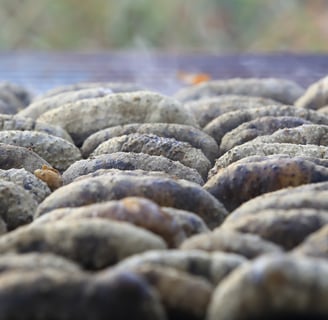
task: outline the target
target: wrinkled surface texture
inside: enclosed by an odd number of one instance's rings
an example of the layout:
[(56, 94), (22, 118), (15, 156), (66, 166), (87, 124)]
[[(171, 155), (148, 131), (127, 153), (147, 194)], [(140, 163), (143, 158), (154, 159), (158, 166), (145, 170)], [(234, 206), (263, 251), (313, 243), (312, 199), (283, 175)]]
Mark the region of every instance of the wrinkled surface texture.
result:
[(159, 122), (178, 123), (197, 126), (196, 121), (178, 101), (152, 92), (134, 92), (130, 93), (114, 94), (102, 98), (88, 99), (66, 104), (42, 114), (37, 120), (61, 126), (71, 135), (76, 145), (80, 146), (87, 137), (98, 130), (117, 125), (140, 122), (149, 123)]
[(296, 117), (304, 119), (316, 124), (321, 124), (328, 125), (328, 117), (315, 111), (303, 108), (295, 108), (294, 106), (276, 105), (266, 107), (258, 108), (250, 108), (245, 110), (241, 110), (229, 112), (217, 117), (210, 122), (204, 129), (205, 132), (211, 136), (220, 144), (223, 136), (240, 125), (246, 122), (254, 120), (258, 118), (269, 116), (279, 117), (281, 116)]
[(222, 139), (220, 146), (220, 153), (222, 154), (231, 149), (235, 146), (240, 145), (255, 138), (259, 136), (267, 135), (273, 133), (279, 129), (284, 128), (291, 128), (300, 126), (309, 122), (301, 118), (293, 117), (263, 117), (244, 123), (239, 126), (225, 135)]
[(160, 137), (153, 134), (140, 134), (136, 133), (134, 134), (130, 134), (110, 139), (100, 144), (90, 156), (96, 156), (101, 154), (121, 152), (145, 153), (150, 155), (163, 156), (174, 161), (178, 161), (187, 166), (196, 169), (201, 174), (203, 178), (206, 178), (208, 170), (210, 169), (210, 162), (200, 150), (192, 147), (189, 143), (179, 141), (173, 138)]
[(227, 212), (223, 205), (209, 193), (198, 185), (184, 180), (176, 180), (165, 178), (129, 176), (122, 174), (110, 177), (102, 176), (74, 182), (55, 191), (40, 204), (36, 212), (36, 216), (44, 214), (54, 209), (66, 207), (75, 207), (107, 200), (118, 200), (128, 196), (140, 196), (152, 200), (161, 206), (167, 206), (194, 212), (200, 215), (209, 226), (213, 228), (221, 223), (226, 216)]
[(210, 178), (203, 188), (212, 194), (225, 205), (228, 210), (233, 210), (243, 203), (259, 195), (280, 189), (289, 187), (293, 187), (304, 184), (327, 181), (328, 179), (328, 168), (321, 166), (300, 158), (296, 159), (273, 159), (259, 162), (241, 163), (234, 163), (227, 167), (221, 170), (215, 175)]
[(173, 138), (179, 141), (183, 141), (188, 143), (194, 147), (202, 150), (206, 157), (212, 162), (218, 154), (218, 147), (214, 139), (199, 129), (189, 125), (165, 123), (158, 123), (154, 124), (150, 123), (143, 124), (137, 123), (134, 124), (130, 124), (113, 127), (101, 130), (88, 137), (84, 142), (81, 148), (82, 153), (84, 157), (88, 157), (92, 151), (93, 151), (103, 142), (112, 138), (134, 133), (145, 134), (154, 134), (161, 137), (169, 138)]
[(219, 116), (227, 112), (245, 109), (255, 107), (264, 107), (272, 105), (279, 104), (279, 102), (270, 99), (258, 97), (245, 96), (237, 95), (221, 95), (216, 97), (206, 98), (202, 99), (185, 103), (186, 108), (193, 112), (197, 121), (202, 128), (206, 126), (210, 121)]
[(174, 161), (162, 156), (154, 156), (142, 153), (122, 152), (116, 152), (118, 153), (100, 155), (96, 157), (78, 161), (71, 165), (63, 174), (64, 185), (71, 182), (78, 177), (84, 175), (94, 172), (100, 169), (110, 169), (110, 168), (122, 170), (133, 170), (160, 171), (176, 177), (182, 179), (188, 180), (202, 185), (204, 182), (201, 176), (195, 169), (187, 167), (177, 161)]
[(292, 81), (275, 78), (241, 78), (207, 81), (181, 89), (174, 97), (141, 88), (138, 84), (97, 82), (70, 84), (55, 88), (36, 97), (22, 86), (0, 82), (0, 320), (262, 320), (327, 320), (328, 314), (328, 117), (324, 110), (328, 102), (327, 77), (304, 89)]

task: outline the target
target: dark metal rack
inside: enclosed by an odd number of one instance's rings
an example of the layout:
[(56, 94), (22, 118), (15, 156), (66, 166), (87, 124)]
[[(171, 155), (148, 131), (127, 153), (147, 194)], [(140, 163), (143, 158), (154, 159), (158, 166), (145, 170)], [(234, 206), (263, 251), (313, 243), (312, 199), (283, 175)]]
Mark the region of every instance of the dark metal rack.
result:
[(87, 81), (113, 81), (136, 82), (148, 88), (170, 95), (184, 85), (176, 76), (179, 71), (195, 73), (201, 72), (208, 73), (214, 79), (222, 79), (234, 77), (279, 77), (293, 80), (306, 87), (324, 76), (328, 75), (328, 55), (302, 54), (245, 54), (239, 55), (191, 54), (140, 52), (115, 52), (93, 53), (46, 53), (24, 52), (2, 52), (0, 56), (0, 80), (6, 80), (26, 86), (38, 93), (52, 88), (61, 85)]

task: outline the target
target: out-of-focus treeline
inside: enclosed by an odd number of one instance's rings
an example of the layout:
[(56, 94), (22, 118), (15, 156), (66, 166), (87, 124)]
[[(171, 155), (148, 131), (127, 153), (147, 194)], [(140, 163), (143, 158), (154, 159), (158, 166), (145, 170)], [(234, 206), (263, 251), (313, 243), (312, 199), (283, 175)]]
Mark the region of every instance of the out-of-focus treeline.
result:
[(106, 0), (0, 0), (0, 50), (28, 49), (33, 50), (63, 50), (90, 51), (120, 49), (134, 49), (141, 50), (150, 48), (169, 51), (208, 51), (222, 53), (235, 52), (292, 51), (328, 52), (328, 1), (324, 0)]

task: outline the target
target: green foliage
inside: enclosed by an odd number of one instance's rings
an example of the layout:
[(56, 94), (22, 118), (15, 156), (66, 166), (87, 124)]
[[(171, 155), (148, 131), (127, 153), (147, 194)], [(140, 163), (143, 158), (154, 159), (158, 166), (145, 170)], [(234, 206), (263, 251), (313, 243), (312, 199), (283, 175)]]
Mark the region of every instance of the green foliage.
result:
[(328, 49), (328, 17), (327, 10), (328, 2), (323, 0), (165, 0), (55, 0), (0, 0), (0, 19), (2, 23), (0, 30), (0, 49), (14, 49), (21, 48), (51, 50), (92, 50), (153, 48), (163, 50), (202, 50), (219, 52), (277, 50), (292, 50), (323, 51)]

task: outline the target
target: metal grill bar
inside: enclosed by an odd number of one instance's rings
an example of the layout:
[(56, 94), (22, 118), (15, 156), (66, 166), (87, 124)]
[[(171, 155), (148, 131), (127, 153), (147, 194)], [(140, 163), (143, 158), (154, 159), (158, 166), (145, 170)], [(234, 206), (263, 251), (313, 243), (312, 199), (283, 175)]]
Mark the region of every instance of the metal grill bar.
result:
[(322, 77), (328, 75), (328, 56), (324, 55), (269, 54), (265, 55), (255, 55), (251, 54), (223, 56), (206, 54), (139, 53), (131, 52), (92, 53), (85, 54), (79, 53), (19, 53), (0, 53), (0, 80), (6, 80), (26, 86), (38, 93), (60, 85), (84, 81), (115, 81), (136, 82), (148, 88), (170, 95), (184, 85), (177, 77), (177, 72), (181, 71), (192, 72), (206, 72), (214, 79), (222, 79), (234, 77), (278, 77), (293, 80), (306, 87)]

